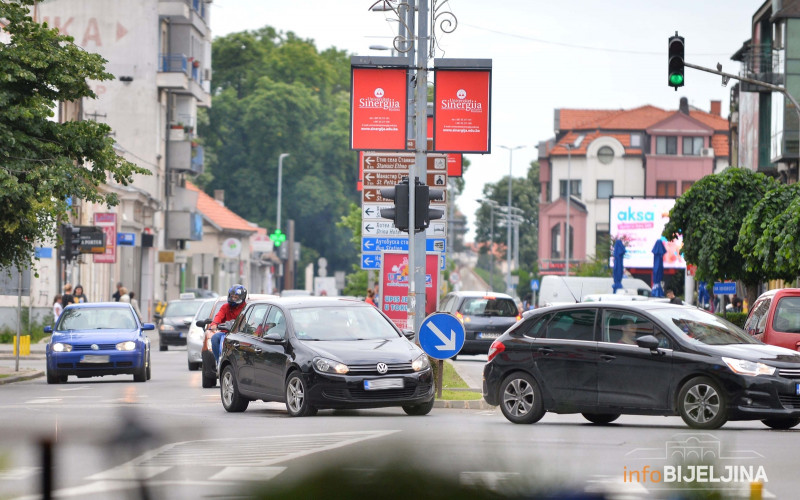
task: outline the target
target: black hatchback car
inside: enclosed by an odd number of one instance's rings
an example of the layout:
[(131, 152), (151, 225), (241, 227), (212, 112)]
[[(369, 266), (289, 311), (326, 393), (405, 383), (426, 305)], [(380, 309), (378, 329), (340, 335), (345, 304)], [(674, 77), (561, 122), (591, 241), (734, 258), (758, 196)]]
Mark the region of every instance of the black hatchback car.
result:
[(456, 316), (463, 325), (465, 332), (465, 342), (458, 354), (486, 354), (493, 341), (511, 327), (521, 318), (518, 307), (512, 297), (501, 293), (474, 291), (458, 291), (447, 294), (440, 303), (440, 310)]
[(190, 295), (192, 298), (181, 299), (169, 301), (163, 315), (156, 316), (158, 321), (157, 325), (157, 329), (159, 336), (159, 350), (164, 351), (168, 350), (168, 346), (186, 346), (188, 332), (193, 318), (202, 304), (202, 300), (194, 299), (192, 294), (187, 294), (187, 298)]
[(341, 408), (365, 408), (401, 406), (408, 415), (425, 415), (432, 410), (435, 395), (432, 370), (427, 355), (406, 337), (389, 319), (373, 306), (357, 300), (317, 297), (277, 298), (250, 302), (238, 317), (224, 340), (220, 366), (220, 386), (223, 407), (230, 412), (243, 412), (253, 400), (285, 402), (290, 417), (315, 415), (318, 409)]
[(788, 429), (800, 423), (800, 353), (760, 343), (724, 319), (697, 308), (657, 302), (584, 303), (538, 309), (525, 314), (525, 318), (491, 345), (484, 373), (483, 396), (488, 403), (499, 406), (507, 419), (515, 423), (534, 423), (548, 411), (558, 413), (581, 413), (590, 422), (602, 424), (612, 422), (622, 414), (659, 415), (680, 415), (688, 426), (699, 429), (716, 429), (729, 420), (760, 420), (773, 429)]

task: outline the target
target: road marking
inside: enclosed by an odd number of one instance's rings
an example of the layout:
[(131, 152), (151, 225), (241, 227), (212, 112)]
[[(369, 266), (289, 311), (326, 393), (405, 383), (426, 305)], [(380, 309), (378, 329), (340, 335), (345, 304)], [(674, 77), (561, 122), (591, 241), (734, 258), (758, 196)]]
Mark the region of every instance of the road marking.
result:
[(39, 467), (23, 466), (15, 467), (8, 470), (0, 471), (0, 480), (18, 480), (25, 479), (38, 473), (40, 469)]
[(22, 404), (45, 404), (58, 403), (64, 400), (62, 399), (64, 398), (37, 398), (35, 399), (27, 401)]
[(271, 480), (286, 469), (286, 467), (247, 467), (237, 466), (235, 467), (227, 467), (210, 477), (209, 480), (214, 481), (231, 481), (235, 482), (246, 481), (264, 481)]

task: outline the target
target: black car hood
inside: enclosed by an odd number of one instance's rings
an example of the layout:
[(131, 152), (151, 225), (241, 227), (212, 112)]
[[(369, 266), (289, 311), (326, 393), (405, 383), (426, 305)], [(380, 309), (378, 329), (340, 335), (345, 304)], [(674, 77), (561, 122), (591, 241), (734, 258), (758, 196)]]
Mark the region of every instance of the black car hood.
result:
[(774, 366), (800, 368), (800, 353), (784, 348), (765, 344), (730, 344), (728, 345), (703, 345), (703, 351), (716, 355), (757, 362), (762, 362)]
[(317, 355), (347, 364), (358, 364), (379, 362), (394, 363), (406, 363), (412, 361), (422, 354), (421, 349), (406, 339), (399, 337), (394, 339), (372, 340), (330, 341), (302, 341), (305, 346), (315, 352)]
[(162, 324), (185, 328), (190, 327), (184, 323), (186, 320), (190, 321), (194, 318), (191, 316), (172, 316), (168, 317), (162, 317)]

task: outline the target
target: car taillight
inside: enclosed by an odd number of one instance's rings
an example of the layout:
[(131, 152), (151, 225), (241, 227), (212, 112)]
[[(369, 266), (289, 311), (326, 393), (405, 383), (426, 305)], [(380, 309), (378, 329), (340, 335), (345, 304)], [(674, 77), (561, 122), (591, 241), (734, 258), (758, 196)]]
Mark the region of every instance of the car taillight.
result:
[(488, 358), (487, 362), (490, 361), (500, 353), (504, 352), (505, 348), (504, 344), (498, 340), (495, 340), (491, 345), (488, 352)]

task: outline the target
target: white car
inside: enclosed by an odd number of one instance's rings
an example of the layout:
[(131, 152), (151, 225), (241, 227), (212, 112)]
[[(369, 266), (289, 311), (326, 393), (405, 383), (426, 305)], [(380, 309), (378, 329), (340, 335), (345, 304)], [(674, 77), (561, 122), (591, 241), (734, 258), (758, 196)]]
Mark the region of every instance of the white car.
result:
[(204, 337), (204, 329), (196, 325), (197, 321), (212, 317), (212, 311), (216, 298), (202, 299), (202, 304), (193, 318), (187, 334), (187, 350), (188, 370), (195, 371), (200, 369), (202, 363), (201, 352), (202, 344)]

